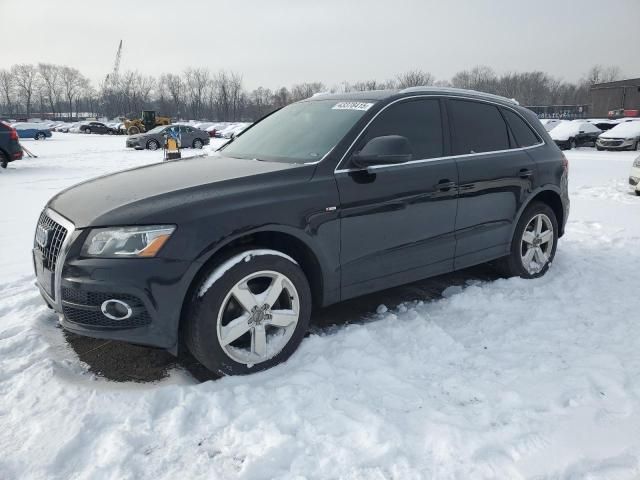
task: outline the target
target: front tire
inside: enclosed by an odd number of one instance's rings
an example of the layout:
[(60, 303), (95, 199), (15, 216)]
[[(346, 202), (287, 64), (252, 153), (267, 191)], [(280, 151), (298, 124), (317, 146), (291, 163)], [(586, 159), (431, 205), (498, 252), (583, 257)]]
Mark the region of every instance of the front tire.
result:
[(185, 342), (193, 356), (211, 371), (226, 375), (243, 375), (267, 369), (287, 360), (299, 346), (307, 330), (311, 313), (311, 293), (307, 279), (298, 264), (290, 258), (272, 250), (249, 250), (237, 254), (213, 268), (196, 284), (185, 319)]
[(87, 128), (84, 130), (85, 134), (91, 134), (92, 132), (90, 128)]
[(577, 144), (575, 139), (571, 138), (569, 144), (569, 150), (572, 150), (577, 148)]
[(511, 250), (509, 255), (499, 260), (498, 266), (503, 273), (508, 276), (517, 276), (528, 279), (541, 277), (545, 274), (553, 260), (556, 252), (559, 229), (555, 213), (547, 204), (540, 202), (534, 202), (525, 209), (521, 216), (516, 227), (511, 244)]
[(40, 132), (36, 134), (34, 138), (36, 139), (34, 140), (44, 140), (46, 137), (47, 136), (43, 133)]
[(152, 150), (157, 150), (160, 146), (159, 142), (155, 140), (150, 140), (147, 144), (147, 149)]

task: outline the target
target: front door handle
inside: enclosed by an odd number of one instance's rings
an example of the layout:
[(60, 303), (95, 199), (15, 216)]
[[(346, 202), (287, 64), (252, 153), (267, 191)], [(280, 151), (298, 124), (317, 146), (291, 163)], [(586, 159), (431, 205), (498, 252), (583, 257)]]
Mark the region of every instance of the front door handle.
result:
[(443, 179), (438, 182), (435, 187), (436, 191), (445, 192), (449, 191), (451, 189), (456, 187), (458, 185), (454, 182), (447, 179)]
[(519, 176), (522, 178), (528, 178), (532, 176), (533, 174), (533, 170), (524, 168), (519, 171)]

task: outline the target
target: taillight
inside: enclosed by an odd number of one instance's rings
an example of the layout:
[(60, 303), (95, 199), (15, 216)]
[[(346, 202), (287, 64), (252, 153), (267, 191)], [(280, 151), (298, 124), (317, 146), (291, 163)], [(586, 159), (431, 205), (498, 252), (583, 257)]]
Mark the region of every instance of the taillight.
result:
[(562, 157), (562, 163), (565, 173), (568, 173), (569, 169), (569, 163), (567, 158), (565, 154), (563, 153), (561, 153)]
[(19, 139), (18, 134), (16, 129), (12, 128), (9, 131), (9, 136), (10, 140), (14, 140), (16, 141)]

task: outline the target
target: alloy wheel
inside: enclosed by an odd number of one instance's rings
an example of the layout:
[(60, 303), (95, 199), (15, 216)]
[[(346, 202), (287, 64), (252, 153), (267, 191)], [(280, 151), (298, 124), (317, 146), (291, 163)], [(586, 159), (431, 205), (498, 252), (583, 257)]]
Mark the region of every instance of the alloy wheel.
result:
[(542, 271), (549, 261), (552, 251), (554, 243), (554, 237), (553, 224), (547, 215), (541, 213), (534, 216), (529, 222), (524, 230), (521, 241), (521, 258), (522, 264), (529, 274), (533, 275)]
[(294, 285), (288, 277), (276, 271), (265, 270), (250, 274), (235, 284), (226, 295), (217, 316), (217, 334), (219, 343), (226, 355), (235, 361), (247, 365), (257, 364), (269, 360), (281, 352), (292, 337), (299, 319), (300, 311), (300, 297)]

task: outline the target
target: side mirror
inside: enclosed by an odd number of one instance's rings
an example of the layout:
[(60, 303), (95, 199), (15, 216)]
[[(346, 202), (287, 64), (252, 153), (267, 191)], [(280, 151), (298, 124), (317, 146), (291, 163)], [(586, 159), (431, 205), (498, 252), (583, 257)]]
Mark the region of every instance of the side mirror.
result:
[(373, 138), (367, 142), (362, 149), (351, 157), (353, 163), (356, 167), (363, 168), (375, 165), (406, 163), (412, 159), (412, 153), (410, 144), (407, 138), (399, 135), (387, 135)]

